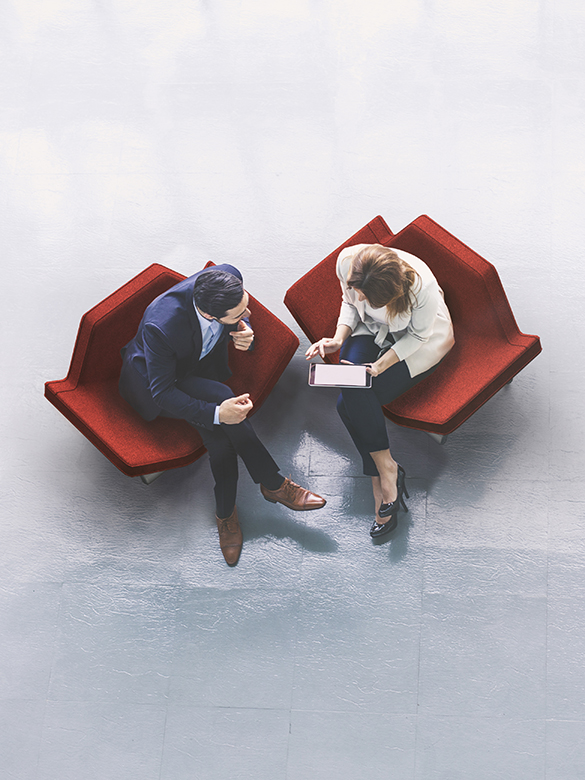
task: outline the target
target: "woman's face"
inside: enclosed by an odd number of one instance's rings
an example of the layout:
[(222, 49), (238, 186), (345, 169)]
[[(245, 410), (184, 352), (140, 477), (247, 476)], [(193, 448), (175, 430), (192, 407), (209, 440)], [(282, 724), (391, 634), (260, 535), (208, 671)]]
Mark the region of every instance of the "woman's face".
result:
[(367, 301), (367, 299), (364, 293), (360, 290), (356, 288), (354, 288), (354, 289), (358, 296), (358, 300), (361, 301)]

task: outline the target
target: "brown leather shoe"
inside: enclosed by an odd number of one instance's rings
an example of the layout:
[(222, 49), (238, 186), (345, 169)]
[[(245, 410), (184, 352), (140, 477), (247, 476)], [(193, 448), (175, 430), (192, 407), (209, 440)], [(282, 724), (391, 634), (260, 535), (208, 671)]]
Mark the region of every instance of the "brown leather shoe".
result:
[(219, 534), (220, 548), (226, 561), (230, 565), (234, 565), (238, 560), (242, 547), (243, 539), (236, 508), (235, 506), (233, 511), (229, 517), (222, 519), (216, 517)]
[(320, 496), (305, 489), (295, 483), (289, 478), (285, 478), (284, 482), (278, 490), (269, 490), (261, 485), (261, 492), (265, 499), (273, 503), (278, 502), (294, 510), (301, 511), (307, 511), (321, 508), (326, 504), (326, 500)]

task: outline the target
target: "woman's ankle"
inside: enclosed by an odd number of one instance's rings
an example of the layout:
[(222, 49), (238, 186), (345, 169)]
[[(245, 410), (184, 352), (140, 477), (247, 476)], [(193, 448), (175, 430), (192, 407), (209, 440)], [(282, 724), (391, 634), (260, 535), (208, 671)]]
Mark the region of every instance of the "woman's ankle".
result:
[(397, 473), (393, 475), (384, 475), (381, 479), (381, 487), (382, 499), (384, 503), (391, 503), (397, 499)]

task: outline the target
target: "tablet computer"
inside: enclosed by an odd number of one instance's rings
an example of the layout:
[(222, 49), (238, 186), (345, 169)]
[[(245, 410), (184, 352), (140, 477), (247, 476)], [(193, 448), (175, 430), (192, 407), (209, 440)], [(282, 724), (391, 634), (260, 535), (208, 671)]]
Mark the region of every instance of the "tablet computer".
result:
[(372, 381), (372, 376), (366, 370), (365, 365), (329, 364), (323, 364), (311, 363), (309, 370), (309, 377), (308, 382), (310, 386), (366, 388), (371, 387)]

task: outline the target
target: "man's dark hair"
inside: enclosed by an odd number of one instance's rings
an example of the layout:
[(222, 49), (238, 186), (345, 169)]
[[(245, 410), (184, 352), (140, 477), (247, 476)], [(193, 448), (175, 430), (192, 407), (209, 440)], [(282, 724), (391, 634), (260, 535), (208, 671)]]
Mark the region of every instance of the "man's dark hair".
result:
[(224, 271), (209, 269), (199, 275), (195, 282), (193, 294), (194, 301), (199, 310), (218, 319), (224, 317), (227, 311), (238, 306), (244, 295), (243, 282), (234, 275)]

